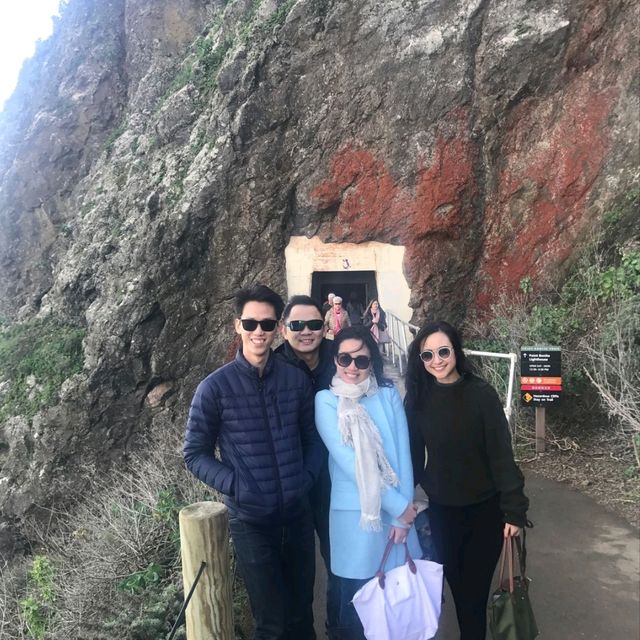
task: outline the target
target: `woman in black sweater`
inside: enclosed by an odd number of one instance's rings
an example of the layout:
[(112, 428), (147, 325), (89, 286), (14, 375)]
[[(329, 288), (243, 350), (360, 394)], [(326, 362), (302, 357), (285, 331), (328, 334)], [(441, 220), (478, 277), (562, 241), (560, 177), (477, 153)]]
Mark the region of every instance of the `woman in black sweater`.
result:
[[(503, 537), (518, 535), (527, 522), (528, 500), (524, 494), (524, 478), (514, 461), (508, 424), (497, 393), (490, 385), (473, 374), (464, 354), (458, 332), (448, 322), (436, 321), (420, 329), (409, 349), (406, 382), (407, 391), (405, 402), (410, 431), (414, 478), (424, 489), (430, 500), (429, 512), (434, 545), (454, 598), (462, 640), (485, 640), (486, 608), (493, 572), (501, 551)], [(428, 459), (425, 469), (425, 446)]]

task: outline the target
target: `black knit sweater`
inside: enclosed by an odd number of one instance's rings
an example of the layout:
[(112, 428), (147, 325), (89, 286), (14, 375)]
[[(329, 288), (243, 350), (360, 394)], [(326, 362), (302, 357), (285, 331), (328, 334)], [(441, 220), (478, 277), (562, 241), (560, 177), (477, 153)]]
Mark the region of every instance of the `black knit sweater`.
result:
[[(431, 500), (438, 504), (453, 506), (466, 506), (484, 501), (498, 494), (505, 522), (524, 527), (529, 502), (523, 491), (524, 478), (513, 457), (509, 427), (501, 404), (496, 392), (489, 384), (473, 375), (468, 374), (455, 383), (446, 385), (434, 383), (426, 400), (408, 415), (411, 437), (411, 447), (415, 482), (420, 483)], [(425, 445), (428, 457), (425, 469)]]

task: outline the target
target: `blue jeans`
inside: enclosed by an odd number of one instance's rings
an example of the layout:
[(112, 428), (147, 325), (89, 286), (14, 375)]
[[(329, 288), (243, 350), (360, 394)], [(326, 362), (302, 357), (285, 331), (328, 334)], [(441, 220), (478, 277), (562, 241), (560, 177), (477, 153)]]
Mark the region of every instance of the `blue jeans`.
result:
[(254, 640), (315, 640), (312, 605), (315, 574), (315, 543), (312, 516), (307, 508), (302, 515), (285, 525), (256, 524), (244, 522), (235, 517), (230, 517), (230, 530), (235, 552), (237, 565), (246, 587), (255, 624)]
[(334, 610), (331, 617), (333, 624), (327, 628), (328, 636), (330, 640), (365, 640), (363, 626), (351, 601), (356, 592), (365, 584), (370, 580), (368, 579), (353, 579), (333, 575), (333, 586), (334, 596), (332, 604)]
[(414, 524), (422, 552), (422, 559), (433, 561), (435, 557), (435, 551), (431, 531), (431, 527), (429, 517), (429, 510), (427, 509), (417, 514)]

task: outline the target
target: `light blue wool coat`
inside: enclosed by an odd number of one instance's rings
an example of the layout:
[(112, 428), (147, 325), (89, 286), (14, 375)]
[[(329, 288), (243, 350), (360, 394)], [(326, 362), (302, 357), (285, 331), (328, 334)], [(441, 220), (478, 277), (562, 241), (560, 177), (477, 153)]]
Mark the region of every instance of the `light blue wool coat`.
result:
[[(315, 398), (315, 418), (318, 431), (329, 451), (329, 469), (331, 477), (330, 529), (331, 569), (334, 574), (342, 577), (363, 579), (372, 577), (378, 569), (388, 538), (391, 526), (403, 526), (397, 519), (413, 499), (414, 489), (407, 423), (403, 405), (397, 390), (391, 387), (381, 387), (374, 396), (361, 398), (360, 402), (367, 411), (380, 432), (383, 448), (390, 464), (398, 476), (400, 483), (397, 487), (385, 486), (382, 491), (382, 532), (364, 530), (359, 526), (360, 514), (360, 504), (355, 475), (355, 454), (353, 448), (344, 444), (338, 429), (337, 412), (338, 397), (329, 390), (320, 391)], [(389, 570), (404, 563), (404, 545), (394, 545), (385, 569)], [(421, 558), (421, 553), (415, 529), (412, 526), (407, 540), (412, 558)]]

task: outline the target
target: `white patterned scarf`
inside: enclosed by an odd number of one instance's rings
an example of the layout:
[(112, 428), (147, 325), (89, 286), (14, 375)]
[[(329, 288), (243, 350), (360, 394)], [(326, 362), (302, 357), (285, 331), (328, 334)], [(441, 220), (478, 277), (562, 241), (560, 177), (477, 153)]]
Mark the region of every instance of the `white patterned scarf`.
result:
[(384, 485), (398, 486), (399, 482), (398, 477), (389, 463), (382, 446), (382, 440), (378, 429), (366, 410), (359, 402), (363, 396), (370, 397), (379, 391), (375, 377), (371, 375), (361, 383), (355, 384), (346, 383), (336, 375), (332, 379), (330, 390), (338, 397), (337, 413), (339, 430), (344, 444), (353, 448), (355, 453), (355, 474), (361, 508), (360, 527), (366, 530), (380, 531), (382, 527), (380, 515), (381, 507), (381, 496)]

